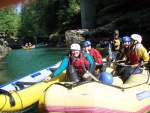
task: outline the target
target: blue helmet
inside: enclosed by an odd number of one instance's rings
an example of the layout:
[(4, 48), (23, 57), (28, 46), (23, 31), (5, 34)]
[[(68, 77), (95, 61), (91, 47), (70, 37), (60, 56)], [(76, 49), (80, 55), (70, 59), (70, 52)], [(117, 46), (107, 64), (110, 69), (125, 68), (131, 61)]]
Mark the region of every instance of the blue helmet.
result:
[(110, 84), (110, 86), (113, 82), (113, 77), (110, 73), (106, 72), (102, 72), (99, 79), (100, 79), (101, 82), (106, 84)]
[(80, 46), (82, 47), (80, 48), (88, 47), (88, 43), (86, 41), (82, 41), (84, 42), (81, 42)]
[(129, 42), (130, 41), (130, 37), (129, 36), (125, 36), (122, 38), (122, 42)]
[(89, 46), (91, 45), (91, 42), (87, 40), (88, 41), (86, 41)]

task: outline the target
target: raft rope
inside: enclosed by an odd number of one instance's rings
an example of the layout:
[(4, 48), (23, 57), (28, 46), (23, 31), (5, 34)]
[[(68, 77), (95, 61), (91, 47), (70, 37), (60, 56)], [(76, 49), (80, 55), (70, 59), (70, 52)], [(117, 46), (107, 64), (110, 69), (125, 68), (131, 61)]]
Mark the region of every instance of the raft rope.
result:
[(25, 109), (20, 111), (20, 113), (22, 113), (26, 112), (37, 105), (38, 102), (36, 102), (36, 103)]
[[(37, 103), (34, 104), (27, 108), (23, 110), (22, 110), (16, 112), (23, 113), (34, 107)], [(21, 97), (18, 93), (17, 91), (13, 91), (16, 93), (16, 96), (17, 94), (20, 99), (21, 103), (21, 108), (23, 109), (23, 102)], [(4, 105), (0, 108), (0, 111), (3, 109), (6, 104), (7, 100), (6, 94), (5, 96), (5, 101)], [(0, 90), (1, 90), (1, 89), (0, 88)]]
[(15, 101), (11, 94), (11, 93), (8, 92), (8, 91), (1, 89), (0, 90), (0, 94), (2, 94), (7, 95), (10, 99), (10, 103), (11, 107), (15, 106)]
[[(26, 109), (18, 111), (16, 112), (23, 113), (34, 107), (37, 103), (36, 103), (34, 104), (30, 107), (29, 107)], [(21, 104), (21, 108), (23, 108), (23, 102), (19, 94), (17, 93), (19, 92), (14, 91), (18, 96), (20, 98)], [(0, 110), (4, 109), (2, 108), (6, 105), (7, 99), (5, 94), (5, 99), (6, 97), (5, 101), (6, 100), (4, 105), (3, 106)]]
[(10, 97), (9, 98), (10, 103), (11, 107), (15, 106), (15, 101), (12, 95), (10, 95), (12, 94), (7, 91), (2, 89), (0, 89), (0, 94), (4, 94), (5, 96), (5, 100), (6, 100), (3, 106), (0, 110), (3, 109), (3, 108), (6, 104), (7, 100), (6, 96)]
[[(75, 82), (70, 84), (66, 82), (64, 83), (57, 82), (59, 83), (53, 83), (59, 85), (60, 85), (67, 88), (69, 90), (73, 89), (74, 87), (78, 87), (79, 86), (87, 83), (91, 83), (91, 82), (91, 81), (84, 81), (86, 82)], [(92, 82), (94, 82), (96, 81), (92, 81)], [(97, 81), (97, 83), (98, 83), (98, 82)], [(52, 83), (52, 85), (53, 85), (53, 84)]]
[(16, 83), (16, 87), (15, 85), (16, 90), (20, 90), (25, 89), (25, 86), (23, 85), (31, 85), (29, 86), (34, 85), (38, 82), (23, 82), (19, 81), (17, 82)]
[[(91, 83), (91, 81), (85, 81), (87, 82), (77, 82), (70, 84), (66, 82), (64, 83), (60, 83), (60, 82), (52, 84), (53, 86), (55, 84), (60, 85), (67, 88), (69, 90), (73, 89), (74, 87), (78, 87), (79, 86), (87, 83)], [(139, 86), (145, 84), (147, 84), (147, 82), (145, 82), (143, 83), (129, 87), (124, 87), (113, 85), (106, 84), (104, 85), (108, 85), (108, 86), (116, 88), (121, 89), (121, 91), (125, 91), (123, 90), (127, 89)], [(105, 83), (97, 82), (96, 83), (104, 84)], [(94, 81), (92, 81), (92, 82), (96, 82)]]
[(5, 94), (5, 100), (6, 100), (3, 106), (2, 107), (1, 109), (0, 107), (0, 112), (6, 104), (7, 99)]
[(23, 107), (23, 102), (21, 97), (16, 90), (15, 92), (18, 96), (20, 98), (21, 104), (22, 109)]

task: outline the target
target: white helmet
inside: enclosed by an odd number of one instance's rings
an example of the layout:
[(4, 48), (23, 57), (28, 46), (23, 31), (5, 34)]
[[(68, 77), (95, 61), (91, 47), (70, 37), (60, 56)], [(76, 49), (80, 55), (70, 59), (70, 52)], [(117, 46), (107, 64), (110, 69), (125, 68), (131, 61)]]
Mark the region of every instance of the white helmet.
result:
[(142, 37), (140, 35), (136, 34), (132, 34), (131, 36), (131, 40), (132, 39), (138, 42), (139, 43), (143, 42), (142, 41)]
[(80, 45), (76, 43), (75, 43), (71, 45), (70, 49), (73, 50), (80, 50)]

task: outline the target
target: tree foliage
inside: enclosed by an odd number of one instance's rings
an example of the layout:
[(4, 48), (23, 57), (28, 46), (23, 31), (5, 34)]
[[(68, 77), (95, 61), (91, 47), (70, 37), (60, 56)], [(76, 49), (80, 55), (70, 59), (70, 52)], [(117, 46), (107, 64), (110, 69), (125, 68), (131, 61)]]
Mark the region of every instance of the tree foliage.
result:
[(80, 8), (79, 5), (78, 0), (37, 0), (33, 2), (32, 3), (24, 4), (22, 8), (21, 15), (21, 21), (19, 29), (19, 34), (22, 35), (48, 35), (54, 30), (57, 28), (58, 28), (64, 23), (69, 23), (69, 21), (71, 21), (74, 16), (80, 12)]
[(19, 16), (16, 11), (15, 8), (16, 7), (10, 7), (8, 8), (1, 8), (0, 11), (0, 32), (4, 32), (8, 34), (8, 35), (13, 34), (17, 34), (17, 32), (19, 24)]

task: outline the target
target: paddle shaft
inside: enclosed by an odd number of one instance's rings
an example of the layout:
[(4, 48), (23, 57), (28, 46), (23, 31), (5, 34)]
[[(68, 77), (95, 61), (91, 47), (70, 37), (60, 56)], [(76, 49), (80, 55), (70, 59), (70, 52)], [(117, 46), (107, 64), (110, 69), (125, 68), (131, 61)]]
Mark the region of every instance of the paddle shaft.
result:
[(82, 64), (83, 71), (84, 70), (86, 73), (87, 74), (96, 81), (98, 82), (99, 80), (92, 74), (87, 70), (86, 69)]
[(99, 82), (99, 80), (92, 74), (88, 71), (86, 71), (87, 74), (96, 81)]

